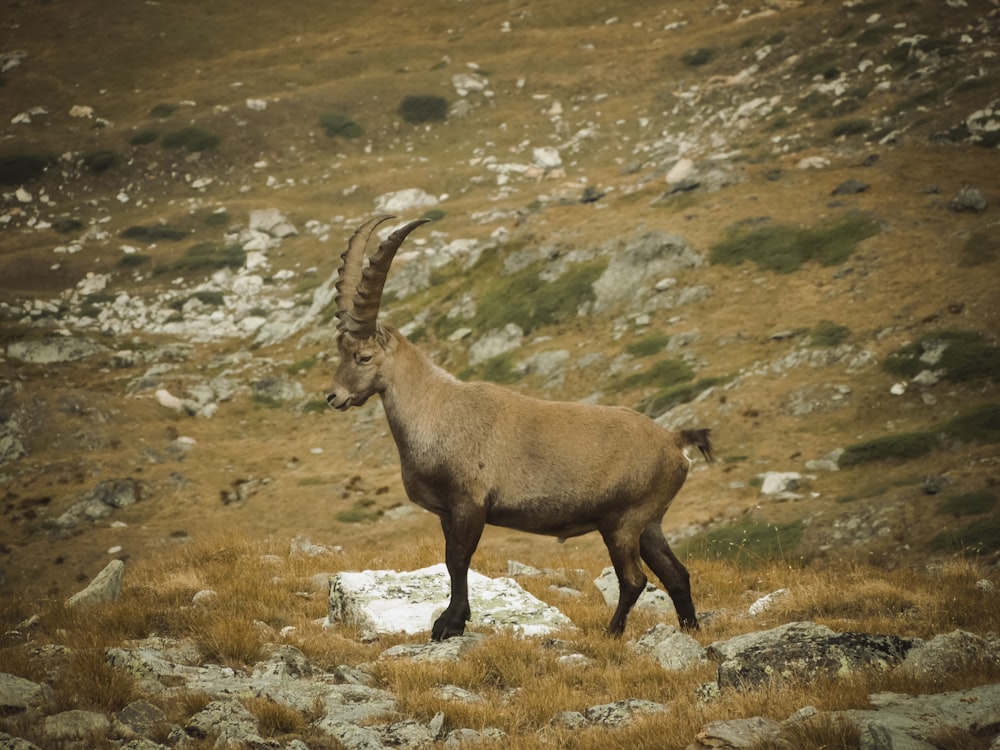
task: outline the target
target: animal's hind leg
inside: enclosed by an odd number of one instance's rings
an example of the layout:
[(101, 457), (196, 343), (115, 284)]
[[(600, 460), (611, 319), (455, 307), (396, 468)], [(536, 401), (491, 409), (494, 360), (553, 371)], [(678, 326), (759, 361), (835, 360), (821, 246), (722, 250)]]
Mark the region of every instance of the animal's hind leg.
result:
[(659, 522), (653, 522), (646, 527), (640, 538), (641, 557), (662, 583), (673, 602), (681, 627), (687, 629), (698, 629), (698, 623), (691, 595), (690, 581), (688, 572), (672, 551), (664, 536)]
[(601, 531), (619, 582), (619, 602), (608, 627), (609, 634), (619, 636), (623, 633), (626, 620), (630, 611), (646, 586), (647, 579), (642, 570), (638, 546), (634, 537), (612, 531)]

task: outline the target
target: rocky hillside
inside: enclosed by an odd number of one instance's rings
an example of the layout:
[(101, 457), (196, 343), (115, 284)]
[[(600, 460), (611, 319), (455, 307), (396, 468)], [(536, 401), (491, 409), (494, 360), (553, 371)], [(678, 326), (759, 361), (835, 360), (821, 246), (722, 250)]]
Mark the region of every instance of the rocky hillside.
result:
[[(299, 3), (294, 11), (232, 2), (20, 4), (7, 7), (2, 24), (0, 315), (2, 322), (0, 465), (5, 489), (2, 570), (7, 591), (29, 584), (67, 595), (113, 558), (137, 559), (223, 528), (258, 538), (309, 535), (332, 545), (436, 538), (435, 522), (405, 503), (394, 452), (376, 404), (347, 415), (328, 413), (321, 399), (332, 365), (331, 274), (352, 229), (374, 212), (435, 219), (411, 239), (393, 269), (384, 314), (452, 373), (499, 381), (530, 394), (632, 405), (668, 426), (710, 426), (723, 460), (711, 471), (699, 466), (666, 519), (672, 540), (689, 543), (685, 555), (720, 554), (777, 538), (781, 554), (806, 560), (857, 554), (890, 566), (965, 549), (991, 556), (997, 550), (997, 172), (999, 11), (993, 2), (899, 3), (850, 1), (616, 6), (602, 3), (459, 3), (429, 11), (383, 3)], [(522, 544), (523, 537), (495, 531), (484, 545)]]

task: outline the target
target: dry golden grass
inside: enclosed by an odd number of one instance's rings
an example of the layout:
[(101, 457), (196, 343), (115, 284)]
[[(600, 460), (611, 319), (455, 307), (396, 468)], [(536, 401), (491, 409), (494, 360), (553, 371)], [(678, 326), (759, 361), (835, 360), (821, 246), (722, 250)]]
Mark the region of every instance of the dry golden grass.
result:
[[(634, 652), (628, 643), (658, 621), (654, 615), (636, 610), (622, 641), (603, 633), (610, 611), (594, 588), (585, 583), (600, 571), (593, 558), (554, 547), (549, 560), (541, 547), (538, 564), (574, 571), (524, 582), (535, 594), (561, 607), (579, 626), (548, 639), (526, 639), (493, 632), (454, 664), (377, 659), (386, 647), (403, 642), (422, 642), (427, 635), (387, 637), (376, 643), (360, 643), (357, 632), (347, 626), (323, 627), (317, 621), (327, 613), (326, 592), (310, 588), (313, 576), (375, 565), (413, 568), (438, 561), (438, 545), (318, 556), (292, 557), (274, 545), (229, 535), (196, 542), (135, 565), (119, 602), (97, 608), (71, 608), (53, 602), (41, 611), (29, 643), (7, 643), (0, 652), (0, 669), (38, 680), (57, 674), (55, 709), (81, 707), (110, 713), (140, 696), (159, 704), (173, 720), (181, 723), (205, 706), (211, 696), (195, 692), (144, 695), (131, 676), (106, 664), (105, 648), (153, 635), (192, 639), (204, 660), (244, 669), (266, 655), (270, 643), (288, 643), (301, 649), (318, 668), (368, 664), (378, 686), (398, 696), (400, 714), (426, 722), (442, 711), (447, 727), (500, 728), (509, 735), (503, 746), (515, 750), (552, 745), (570, 748), (681, 748), (709, 721), (761, 715), (781, 721), (806, 704), (826, 711), (867, 707), (870, 693), (885, 691), (913, 693), (958, 689), (1000, 680), (1000, 667), (991, 663), (971, 664), (932, 684), (904, 670), (860, 672), (846, 678), (772, 684), (748, 691), (726, 690), (720, 698), (704, 704), (696, 696), (699, 685), (715, 680), (715, 664), (668, 673), (649, 658)], [(725, 562), (691, 562), (697, 602), (713, 614), (696, 637), (704, 644), (791, 621), (812, 620), (842, 631), (873, 632), (925, 638), (960, 627), (979, 634), (991, 632), (1000, 618), (1000, 604), (974, 585), (984, 574), (973, 561), (953, 561), (929, 571), (902, 567), (887, 572), (858, 562), (804, 566), (778, 562), (747, 571)], [(665, 714), (638, 717), (631, 725), (615, 729), (570, 730), (549, 725), (555, 715), (628, 698), (641, 698), (669, 705)], [(262, 698), (247, 702), (267, 737), (310, 737), (320, 748), (324, 739), (311, 733), (309, 715)], [(850, 731), (833, 720), (819, 719), (790, 729), (784, 739), (799, 747), (857, 747)], [(791, 591), (757, 619), (742, 614), (754, 599), (781, 586)], [(477, 693), (483, 702), (446, 700), (437, 689), (451, 684)], [(504, 573), (502, 555), (486, 549), (478, 568), (494, 575)], [(551, 582), (572, 583), (585, 589), (579, 598), (552, 593)], [(948, 736), (946, 747), (976, 748), (977, 738)], [(204, 604), (192, 605), (191, 596), (206, 587), (218, 595)], [(582, 653), (589, 661), (581, 666), (559, 661), (565, 653)], [(56, 656), (40, 657), (46, 643), (65, 647)]]

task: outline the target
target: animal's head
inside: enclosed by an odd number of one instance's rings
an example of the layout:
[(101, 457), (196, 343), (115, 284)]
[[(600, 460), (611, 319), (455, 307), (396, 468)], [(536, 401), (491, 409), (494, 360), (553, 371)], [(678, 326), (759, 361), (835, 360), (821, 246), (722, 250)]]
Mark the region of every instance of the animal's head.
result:
[(377, 321), (382, 292), (389, 268), (396, 252), (408, 234), (427, 220), (423, 219), (410, 222), (393, 232), (368, 259), (368, 264), (364, 265), (364, 254), (368, 240), (376, 226), (394, 217), (380, 216), (369, 220), (358, 229), (349, 241), (338, 274), (336, 305), (338, 335), (337, 340), (340, 362), (326, 398), (331, 407), (342, 410), (365, 403), (367, 399), (384, 388), (383, 371), (390, 352), (391, 339)]

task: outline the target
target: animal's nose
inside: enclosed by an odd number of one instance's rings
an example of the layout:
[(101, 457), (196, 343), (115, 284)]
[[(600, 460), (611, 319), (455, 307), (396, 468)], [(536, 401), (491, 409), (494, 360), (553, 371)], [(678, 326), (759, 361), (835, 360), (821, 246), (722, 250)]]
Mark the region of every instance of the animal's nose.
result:
[(330, 407), (334, 407), (334, 403), (336, 399), (336, 392), (331, 392), (326, 395), (326, 401)]

